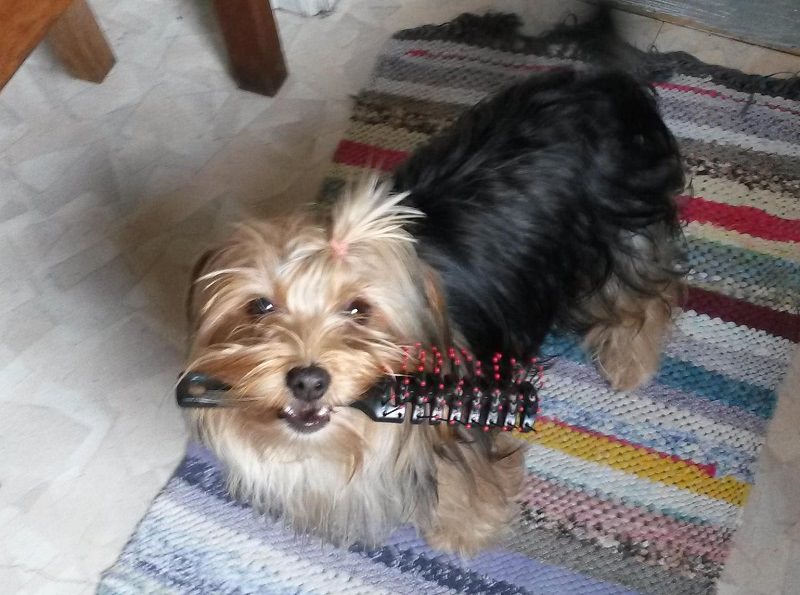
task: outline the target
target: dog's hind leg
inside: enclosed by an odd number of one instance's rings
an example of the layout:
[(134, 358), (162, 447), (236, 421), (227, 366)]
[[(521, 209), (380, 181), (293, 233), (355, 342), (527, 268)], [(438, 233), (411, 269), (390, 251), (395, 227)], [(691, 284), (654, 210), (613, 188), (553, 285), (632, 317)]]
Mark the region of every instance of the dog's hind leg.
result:
[(651, 379), (657, 371), (672, 322), (674, 308), (678, 306), (685, 290), (680, 264), (682, 260), (676, 239), (665, 233), (663, 228), (654, 226), (642, 233), (621, 237), (613, 255), (613, 271), (601, 287), (586, 299), (579, 309), (583, 318), (584, 346), (614, 389), (631, 391)]
[(658, 370), (664, 345), (672, 322), (672, 311), (682, 291), (682, 284), (678, 281), (671, 281), (656, 295), (643, 295), (626, 288), (618, 288), (611, 311), (606, 307), (597, 309), (602, 311), (585, 335), (584, 346), (593, 357), (599, 369), (616, 390), (633, 390), (653, 377)]

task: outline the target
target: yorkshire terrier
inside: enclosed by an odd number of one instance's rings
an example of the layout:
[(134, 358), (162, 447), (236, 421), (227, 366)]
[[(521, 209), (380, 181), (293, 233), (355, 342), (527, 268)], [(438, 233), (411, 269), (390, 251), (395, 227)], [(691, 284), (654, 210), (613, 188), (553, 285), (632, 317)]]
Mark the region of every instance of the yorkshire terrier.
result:
[(509, 434), (443, 426), (375, 423), (350, 405), (385, 375), (398, 374), (404, 345), (464, 346), (480, 357), (499, 352), (526, 357), (537, 353), (547, 333), (554, 329), (577, 332), (611, 387), (632, 390), (655, 374), (673, 308), (681, 291), (681, 243), (675, 196), (685, 183), (677, 144), (659, 116), (652, 91), (624, 73), (560, 70), (516, 83), (464, 113), (452, 127), (415, 152), (388, 180), (351, 185), (325, 214), (314, 208), (281, 220), (248, 222), (239, 226), (227, 242), (200, 260), (190, 298), (191, 340), (190, 368), (210, 374), (231, 386), (232, 407), (191, 411), (198, 434), (226, 465), (231, 492), (265, 511), (282, 515), (296, 530), (318, 534), (337, 544), (379, 544), (396, 525), (411, 521), (433, 547), (469, 555), (497, 541), (513, 516), (523, 476), (523, 450)]

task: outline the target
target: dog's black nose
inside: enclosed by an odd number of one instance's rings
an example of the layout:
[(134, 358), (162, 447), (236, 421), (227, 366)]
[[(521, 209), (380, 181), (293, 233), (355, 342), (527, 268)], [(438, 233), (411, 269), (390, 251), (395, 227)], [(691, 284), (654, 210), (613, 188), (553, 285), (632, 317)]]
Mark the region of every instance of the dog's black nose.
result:
[(306, 401), (311, 401), (316, 400), (322, 397), (328, 388), (330, 383), (330, 376), (327, 371), (318, 366), (307, 366), (309, 367), (293, 368), (287, 373), (286, 380), (287, 385), (291, 391), (295, 398)]

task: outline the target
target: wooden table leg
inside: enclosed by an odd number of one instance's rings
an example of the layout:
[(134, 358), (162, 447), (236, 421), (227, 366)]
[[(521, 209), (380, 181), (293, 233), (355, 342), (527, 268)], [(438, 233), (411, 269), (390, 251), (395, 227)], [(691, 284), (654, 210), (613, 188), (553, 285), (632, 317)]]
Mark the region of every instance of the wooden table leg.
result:
[(214, 0), (217, 16), (225, 41), (233, 73), (240, 88), (269, 96), (275, 95), (286, 77), (287, 72), (277, 30), (269, 0)]
[(97, 23), (91, 10), (85, 0), (73, 0), (71, 4), (51, 26), (47, 35), (48, 41), (68, 72), (77, 78), (97, 83), (103, 81), (115, 62), (114, 55)]

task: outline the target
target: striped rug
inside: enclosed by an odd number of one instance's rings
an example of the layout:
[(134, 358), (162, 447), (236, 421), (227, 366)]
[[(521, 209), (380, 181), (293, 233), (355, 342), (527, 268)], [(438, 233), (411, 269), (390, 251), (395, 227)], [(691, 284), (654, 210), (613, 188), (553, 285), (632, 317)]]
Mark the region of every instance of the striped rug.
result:
[[(194, 446), (139, 525), (116, 564), (104, 574), (99, 593), (409, 593), (688, 594), (713, 592), (754, 479), (757, 459), (776, 400), (776, 391), (800, 335), (798, 304), (800, 272), (800, 83), (769, 80), (702, 64), (684, 54), (651, 58), (669, 72), (656, 86), (664, 117), (681, 142), (694, 183), (682, 209), (691, 264), (691, 289), (656, 380), (628, 395), (610, 390), (570, 337), (551, 337), (545, 351), (557, 356), (547, 374), (536, 434), (523, 436), (530, 444), (521, 518), (503, 545), (467, 561), (432, 551), (408, 528), (399, 529), (385, 546), (377, 550), (331, 548), (311, 537), (301, 538), (226, 496), (220, 470), (207, 452)], [(515, 78), (571, 63), (551, 41), (518, 36), (513, 16), (483, 18), (464, 16), (445, 26), (401, 31), (385, 45), (370, 84), (357, 98), (350, 128), (339, 146), (325, 192), (332, 195), (346, 177), (376, 163), (388, 171), (464, 109)]]

